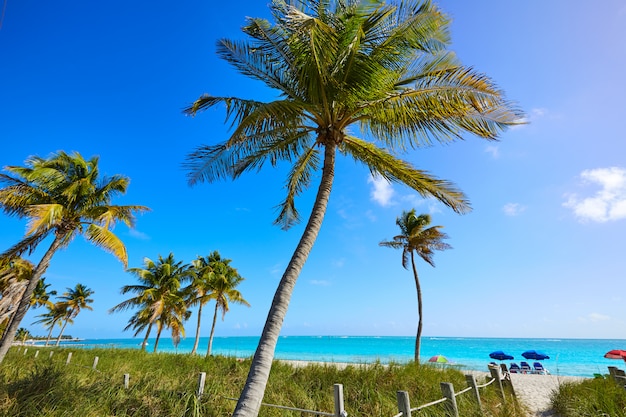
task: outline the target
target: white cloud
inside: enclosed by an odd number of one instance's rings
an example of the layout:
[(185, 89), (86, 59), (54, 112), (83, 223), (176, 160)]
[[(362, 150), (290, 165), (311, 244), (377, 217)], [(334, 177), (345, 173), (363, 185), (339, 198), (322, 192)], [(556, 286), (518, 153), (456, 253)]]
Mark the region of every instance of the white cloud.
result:
[(526, 207), (517, 203), (506, 203), (503, 208), (503, 212), (508, 216), (516, 216), (522, 213), (526, 210)]
[(133, 237), (134, 238), (142, 240), (150, 240), (150, 236), (145, 233), (141, 232), (136, 229), (131, 229), (133, 228), (129, 229), (129, 235)]
[(312, 285), (321, 286), (330, 286), (331, 284), (329, 281), (325, 280), (311, 280), (308, 282)]
[(498, 146), (490, 145), (485, 148), (485, 152), (490, 153), (491, 155), (494, 159), (498, 159), (500, 157), (499, 148)]
[(576, 194), (567, 195), (567, 200), (562, 206), (572, 209), (576, 217), (583, 221), (593, 221), (603, 223), (603, 222), (614, 221), (626, 218), (626, 169), (617, 167), (609, 167), (583, 171), (580, 175), (584, 183), (598, 184), (601, 188), (593, 195), (589, 197), (580, 197)]
[(585, 323), (590, 322), (594, 322), (607, 321), (611, 319), (611, 317), (609, 316), (594, 312), (584, 317), (579, 317), (579, 321)]
[(392, 198), (394, 194), (394, 191), (390, 182), (383, 178), (379, 176), (375, 177), (370, 175), (368, 179), (368, 183), (373, 183), (373, 188), (370, 193), (371, 199), (375, 201), (381, 205), (381, 206), (386, 207), (392, 204)]

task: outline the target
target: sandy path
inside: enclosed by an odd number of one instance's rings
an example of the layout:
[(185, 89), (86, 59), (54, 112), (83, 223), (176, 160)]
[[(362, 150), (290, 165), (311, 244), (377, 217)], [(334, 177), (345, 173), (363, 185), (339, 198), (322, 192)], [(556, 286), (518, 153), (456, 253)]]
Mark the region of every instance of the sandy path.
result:
[(582, 377), (526, 374), (511, 374), (511, 380), (517, 397), (521, 403), (527, 406), (534, 416), (551, 416), (550, 405), (550, 399), (553, 392), (557, 391), (560, 384), (567, 382), (579, 382), (586, 379)]

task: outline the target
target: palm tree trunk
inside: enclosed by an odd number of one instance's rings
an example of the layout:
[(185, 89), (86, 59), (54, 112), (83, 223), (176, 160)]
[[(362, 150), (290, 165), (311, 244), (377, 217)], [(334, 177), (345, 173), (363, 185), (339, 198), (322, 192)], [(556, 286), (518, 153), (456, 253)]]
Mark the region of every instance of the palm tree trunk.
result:
[(415, 344), (415, 348), (414, 359), (417, 365), (419, 365), (420, 348), (420, 344), (423, 324), (422, 319), (422, 297), (421, 288), (419, 280), (417, 271), (414, 260), (414, 253), (415, 252), (411, 251), (411, 259), (414, 276), (416, 287), (417, 296), (418, 312), (418, 322), (416, 339)]
[(213, 337), (216, 323), (216, 319), (217, 317), (219, 304), (218, 303), (216, 299), (216, 304), (210, 334), (206, 356), (208, 357), (211, 356), (212, 348)]
[(56, 324), (57, 323), (53, 323), (50, 327), (49, 334), (48, 332), (47, 338), (45, 344), (45, 346), (48, 346), (54, 327)]
[(333, 184), (336, 146), (332, 143), (327, 143), (325, 147), (325, 154), (321, 180), (311, 214), (304, 231), (277, 289), (270, 308), (250, 369), (244, 388), (234, 411), (233, 417), (256, 417), (259, 411), (271, 369), (277, 342), (295, 284), (315, 242), (323, 221)]
[(153, 352), (156, 353), (158, 346), (158, 342), (159, 344), (160, 337), (163, 327), (162, 325), (158, 325), (157, 336), (155, 341), (155, 345), (153, 349)]
[(201, 317), (203, 304), (204, 303), (200, 302), (198, 312), (198, 316), (196, 333), (194, 345), (191, 353), (192, 355), (196, 353), (199, 343), (200, 332), (201, 322)]
[(141, 350), (145, 351), (148, 341), (149, 336), (151, 331), (152, 325), (152, 323), (151, 322), (148, 326), (148, 328), (146, 334), (144, 338), (141, 346)]
[(55, 238), (51, 245), (46, 252), (37, 266), (33, 271), (33, 274), (23, 294), (18, 307), (9, 326), (7, 327), (0, 343), (0, 364), (3, 361), (7, 353), (13, 342), (17, 330), (27, 311), (30, 306), (30, 301), (33, 293), (41, 277), (48, 267), (51, 259), (56, 251), (60, 246), (65, 234), (55, 234)]
[(60, 341), (64, 331), (70, 319), (70, 315), (69, 314), (66, 318), (65, 323), (64, 323), (58, 336), (56, 341), (55, 346), (59, 346), (60, 345)]

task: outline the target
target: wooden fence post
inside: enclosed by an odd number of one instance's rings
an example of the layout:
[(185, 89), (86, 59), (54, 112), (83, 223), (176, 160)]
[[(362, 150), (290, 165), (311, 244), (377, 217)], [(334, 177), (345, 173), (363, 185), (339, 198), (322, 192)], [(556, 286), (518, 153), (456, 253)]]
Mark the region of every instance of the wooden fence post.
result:
[(97, 365), (99, 361), (99, 357), (97, 356), (95, 356), (92, 367), (93, 370), (96, 370)]
[(124, 373), (123, 382), (124, 388), (127, 389), (129, 388), (129, 375), (127, 372), (125, 375)]
[(451, 417), (459, 417), (457, 404), (456, 401), (454, 389), (453, 385), (451, 383), (443, 382), (439, 384), (443, 395), (447, 400), (444, 404), (447, 410), (448, 415)]
[(335, 408), (334, 411), (335, 417), (343, 417), (348, 416), (344, 408), (343, 388), (343, 384), (334, 384), (334, 404)]
[(489, 366), (489, 370), (492, 378), (496, 379), (496, 386), (500, 393), (503, 403), (504, 404), (506, 404), (506, 400), (504, 390), (502, 385), (502, 381), (500, 377), (500, 368), (496, 366)]
[(397, 391), (397, 398), (398, 410), (401, 414), (402, 412), (403, 417), (411, 417), (411, 410), (408, 392), (406, 391)]
[(204, 391), (205, 382), (206, 378), (206, 373), (204, 372), (200, 372), (199, 374), (197, 392), (196, 394), (198, 398), (199, 397), (203, 395)]
[(66, 362), (66, 365), (69, 365), (70, 361), (71, 361), (72, 353), (73, 352), (69, 352), (68, 355)]
[(466, 374), (468, 375), (465, 375), (466, 381), (469, 387), (471, 387), (473, 393), (479, 409), (482, 410), (482, 406), (481, 402), (479, 389), (474, 376), (470, 374)]

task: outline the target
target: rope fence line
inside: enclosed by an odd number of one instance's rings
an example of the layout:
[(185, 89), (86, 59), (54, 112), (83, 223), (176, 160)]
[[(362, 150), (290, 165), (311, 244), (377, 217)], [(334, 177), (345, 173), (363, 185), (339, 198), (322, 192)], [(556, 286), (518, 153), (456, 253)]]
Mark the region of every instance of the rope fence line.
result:
[[(470, 374), (465, 375), (468, 386), (456, 393), (452, 384), (443, 381), (439, 384), (444, 397), (411, 409), (408, 391), (397, 391), (397, 401), (399, 413), (392, 417), (411, 417), (411, 413), (420, 411), (426, 408), (440, 404), (444, 405), (447, 415), (451, 417), (458, 417), (458, 407), (456, 403), (456, 397), (471, 391), (479, 409), (482, 410), (479, 388), (484, 388), (497, 382), (496, 388), (501, 395), (502, 403), (507, 403), (503, 387), (503, 382), (509, 385), (514, 397), (515, 395), (510, 379), (506, 375), (502, 376), (499, 367), (489, 366), (491, 379), (482, 385), (477, 385), (475, 376)], [(334, 397), (335, 409), (333, 413), (273, 404), (261, 403), (261, 406), (327, 417), (347, 417), (348, 415), (344, 407), (342, 384), (334, 384)], [(99, 357), (95, 355), (92, 367), (71, 363), (72, 352), (68, 352), (65, 366), (71, 365), (92, 370), (102, 374), (97, 368)], [(206, 372), (199, 372), (195, 395), (198, 399), (204, 395), (204, 387), (206, 379)], [(123, 374), (123, 387), (128, 390), (130, 386), (130, 374)], [(617, 370), (614, 374), (616, 381), (625, 378), (623, 371)], [(222, 396), (226, 400), (238, 401), (238, 398), (233, 398)], [(37, 350), (33, 358), (39, 357), (39, 350)], [(51, 351), (49, 356), (50, 360), (55, 352)], [(25, 356), (29, 349), (24, 349)]]
[(511, 387), (511, 392), (515, 395), (511, 382), (506, 375), (502, 376), (498, 367), (489, 366), (489, 370), (492, 378), (484, 384), (478, 385), (474, 376), (470, 374), (465, 375), (468, 386), (459, 392), (455, 392), (452, 384), (445, 382), (440, 383), (440, 387), (443, 395), (443, 398), (412, 408), (410, 404), (409, 396), (407, 391), (397, 391), (397, 400), (399, 413), (392, 417), (411, 417), (411, 412), (417, 412), (434, 405), (443, 404), (446, 409), (447, 415), (451, 417), (459, 417), (457, 402), (456, 397), (471, 391), (474, 393), (473, 397), (479, 409), (482, 411), (482, 407), (479, 389), (484, 388), (496, 382), (496, 389), (499, 391), (503, 404), (507, 404), (503, 386), (503, 381)]
[[(293, 411), (328, 417), (347, 417), (348, 415), (344, 408), (343, 389), (343, 384), (334, 384), (334, 395), (335, 411), (332, 413), (305, 409), (285, 406), (265, 403), (261, 403), (262, 406)], [(99, 362), (99, 357), (95, 355), (92, 367), (71, 363), (72, 356), (72, 352), (68, 352), (67, 358), (65, 362), (66, 367), (70, 365), (91, 370), (103, 374), (101, 371), (96, 369)], [(198, 376), (197, 388), (195, 394), (198, 399), (204, 395), (204, 388), (206, 380), (206, 372), (200, 372)], [(123, 386), (126, 390), (130, 388), (130, 374), (127, 373), (123, 375)], [(222, 398), (235, 401), (239, 399), (222, 396)], [(36, 358), (40, 355), (38, 349), (33, 357)], [(49, 357), (51, 359), (55, 351), (51, 351)], [(24, 349), (24, 355), (26, 355), (28, 348)]]

